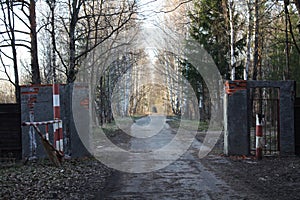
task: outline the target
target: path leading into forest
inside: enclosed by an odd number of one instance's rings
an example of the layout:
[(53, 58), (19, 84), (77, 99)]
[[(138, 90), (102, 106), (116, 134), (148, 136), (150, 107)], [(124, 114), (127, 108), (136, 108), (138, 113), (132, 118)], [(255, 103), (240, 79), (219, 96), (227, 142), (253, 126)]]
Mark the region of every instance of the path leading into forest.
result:
[[(165, 168), (147, 173), (135, 173), (115, 172), (108, 184), (104, 192), (98, 195), (103, 199), (171, 199), (246, 199), (246, 194), (238, 193), (231, 188), (222, 180), (216, 176), (201, 164), (201, 160), (197, 156), (201, 143), (195, 139), (194, 141), (186, 153), (177, 160)], [(146, 138), (144, 141), (139, 138), (132, 138), (130, 142), (130, 148), (132, 151), (139, 152), (148, 151), (152, 149), (159, 148), (167, 143), (173, 138), (176, 133), (165, 123), (159, 133), (154, 137)], [(152, 118), (147, 117), (136, 120), (136, 125), (148, 126), (147, 128), (152, 129), (147, 125), (151, 124), (151, 126), (161, 125), (158, 119), (161, 119), (161, 116), (152, 116)], [(139, 165), (134, 160), (132, 165)], [(133, 127), (135, 131), (139, 128)], [(127, 162), (131, 162), (129, 157)]]

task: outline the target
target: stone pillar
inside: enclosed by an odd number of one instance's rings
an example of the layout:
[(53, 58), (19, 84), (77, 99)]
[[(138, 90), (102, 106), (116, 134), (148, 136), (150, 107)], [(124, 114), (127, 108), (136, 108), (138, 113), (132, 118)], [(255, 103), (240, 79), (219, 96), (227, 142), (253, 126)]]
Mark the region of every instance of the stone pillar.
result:
[(295, 144), (294, 123), (294, 111), (295, 89), (295, 82), (293, 81), (285, 81), (281, 84), (280, 91), (280, 144), (280, 155), (286, 156), (287, 155), (294, 155), (295, 153)]
[(248, 102), (247, 89), (247, 82), (242, 80), (238, 80), (234, 81), (226, 81), (225, 85), (226, 89), (224, 100), (224, 153), (227, 155), (250, 155), (250, 146), (248, 130), (248, 117), (247, 113), (248, 109), (247, 102)]

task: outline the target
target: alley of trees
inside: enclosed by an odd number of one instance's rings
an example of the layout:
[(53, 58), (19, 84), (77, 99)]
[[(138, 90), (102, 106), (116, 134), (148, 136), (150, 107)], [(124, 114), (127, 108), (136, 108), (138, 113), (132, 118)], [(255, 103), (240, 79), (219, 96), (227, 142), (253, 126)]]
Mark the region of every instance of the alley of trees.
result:
[[(59, 83), (72, 84), (77, 81), (90, 83), (92, 106), (96, 108), (101, 124), (113, 120), (112, 108), (120, 115), (146, 114), (153, 111), (153, 105), (159, 110), (163, 109), (168, 114), (181, 115), (183, 106), (187, 103), (183, 95), (185, 88), (180, 84), (185, 78), (193, 89), (197, 99), (201, 115), (204, 120), (209, 118), (210, 106), (209, 92), (203, 78), (192, 64), (181, 55), (177, 55), (162, 48), (147, 47), (147, 45), (131, 46), (150, 23), (168, 33), (173, 32), (187, 39), (191, 39), (205, 49), (212, 59), (219, 70), (224, 80), (232, 79), (259, 80), (300, 80), (300, 0), (279, 0), (275, 1), (265, 0), (155, 0), (151, 1), (129, 0), (71, 0), (67, 1), (49, 0), (2, 0), (1, 4), (0, 25), (0, 77), (1, 81), (0, 102), (20, 102), (20, 85), (27, 84), (46, 84)], [(146, 84), (154, 80), (158, 80), (159, 84)], [(14, 91), (14, 95), (10, 94), (6, 91)], [(154, 32), (151, 37), (156, 37)], [(190, 111), (189, 115), (195, 114)]]

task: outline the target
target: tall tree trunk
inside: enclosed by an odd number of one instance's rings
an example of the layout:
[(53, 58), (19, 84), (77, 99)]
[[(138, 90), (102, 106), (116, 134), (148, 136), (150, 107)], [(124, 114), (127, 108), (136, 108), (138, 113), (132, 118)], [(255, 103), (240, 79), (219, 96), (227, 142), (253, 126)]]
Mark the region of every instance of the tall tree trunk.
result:
[(77, 72), (76, 71), (76, 48), (75, 41), (76, 43), (75, 36), (76, 27), (78, 20), (78, 15), (80, 8), (81, 5), (76, 5), (78, 4), (78, 0), (73, 0), (71, 6), (70, 4), (71, 8), (70, 12), (71, 20), (69, 26), (69, 67), (67, 71), (66, 72), (67, 80), (67, 84), (68, 84), (66, 92), (68, 105), (68, 109), (66, 109), (66, 118), (65, 122), (66, 126), (66, 133), (68, 137), (72, 137), (72, 133), (70, 131), (73, 118), (72, 115), (72, 97), (74, 82), (75, 81)]
[(234, 29), (233, 12), (233, 0), (229, 0), (228, 5), (229, 3), (229, 15), (230, 31), (230, 57), (231, 73), (231, 80), (235, 80), (235, 65), (234, 48), (234, 42), (235, 38), (234, 33)]
[(67, 75), (67, 82), (69, 83), (73, 83), (75, 81), (76, 77), (76, 69), (75, 53), (76, 49), (75, 42), (75, 26), (74, 28), (72, 24), (70, 27), (69, 40), (70, 38), (69, 47), (69, 67)]
[(38, 59), (38, 54), (37, 39), (37, 35), (36, 26), (37, 28), (36, 19), (36, 5), (35, 0), (30, 0), (29, 11), (30, 30), (31, 46), (31, 62), (32, 80), (32, 84), (40, 84), (41, 82), (40, 72), (39, 68)]
[(102, 126), (105, 122), (105, 99), (106, 101), (105, 94), (105, 73), (102, 77), (101, 75), (100, 82), (100, 86), (99, 84), (100, 92), (100, 125)]
[(284, 4), (285, 18), (285, 49), (286, 63), (286, 67), (284, 75), (284, 80), (289, 80), (290, 78), (290, 67), (289, 50), (289, 31), (288, 33), (289, 27), (288, 29), (289, 23), (288, 17), (289, 15), (288, 10), (289, 0), (284, 0)]
[[(78, 3), (78, 0), (73, 0), (72, 4), (71, 19), (69, 27), (69, 68), (67, 74), (67, 81), (68, 83), (72, 83), (75, 81), (77, 72), (76, 69), (76, 42), (75, 35), (76, 27), (78, 20), (79, 10), (80, 10), (81, 2)], [(80, 4), (80, 5), (76, 5), (79, 4)]]
[(252, 79), (254, 80), (257, 80), (258, 70), (259, 52), (259, 4), (258, 6), (259, 2), (258, 0), (255, 0), (255, 31), (254, 50), (254, 56), (253, 71), (253, 75)]
[(52, 52), (52, 66), (53, 80), (53, 84), (57, 83), (56, 66), (56, 43), (55, 22), (55, 14), (56, 0), (52, 0), (50, 7), (51, 15), (51, 34)]
[[(12, 57), (14, 72), (14, 77), (15, 79), (13, 85), (14, 83), (15, 89), (15, 97), (16, 103), (20, 103), (20, 91), (19, 80), (18, 69), (17, 54), (16, 47), (15, 28), (15, 19), (13, 14), (14, 12), (14, 8), (13, 1), (11, 0), (6, 0), (7, 12), (7, 17), (8, 23), (6, 26), (6, 30), (11, 34), (10, 37), (10, 41), (12, 53)], [(2, 7), (2, 11), (4, 12), (4, 7)]]
[[(222, 3), (222, 11), (224, 19), (224, 22), (226, 31), (228, 31), (230, 27), (230, 19), (228, 17), (229, 11), (230, 13), (228, 5), (229, 4), (228, 0), (222, 0), (221, 5)], [(228, 81), (230, 78), (230, 66), (229, 66), (230, 64), (229, 63), (226, 67), (226, 73), (225, 77)], [(218, 56), (218, 59), (216, 60), (221, 61), (222, 59), (222, 57), (223, 55), (221, 51), (220, 52), (219, 50), (217, 58)], [(216, 36), (216, 43), (218, 43), (222, 41), (222, 38), (217, 35)], [(217, 67), (219, 64), (220, 63), (216, 63)], [(230, 43), (227, 44), (230, 45)]]
[(251, 46), (252, 30), (253, 26), (252, 21), (252, 15), (251, 0), (248, 0), (247, 5), (248, 3), (248, 13), (249, 11), (248, 16), (249, 14), (248, 19), (249, 22), (248, 26), (247, 43), (247, 51), (246, 55), (247, 55), (246, 65), (244, 75), (244, 80), (248, 80), (249, 68), (250, 68), (251, 56)]

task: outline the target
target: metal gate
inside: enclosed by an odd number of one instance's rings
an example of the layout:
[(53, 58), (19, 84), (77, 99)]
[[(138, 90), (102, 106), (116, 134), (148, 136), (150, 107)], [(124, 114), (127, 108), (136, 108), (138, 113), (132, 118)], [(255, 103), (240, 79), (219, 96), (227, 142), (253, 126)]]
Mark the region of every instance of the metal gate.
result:
[(21, 159), (22, 155), (22, 150), (21, 129), (21, 128), (20, 105), (21, 104), (0, 104), (0, 160), (6, 159), (9, 158)]
[(277, 155), (280, 151), (280, 121), (279, 116), (280, 112), (279, 101), (279, 88), (250, 88), (250, 98), (252, 114), (251, 118), (250, 137), (250, 147), (251, 153), (255, 154), (256, 146), (256, 114), (261, 114), (263, 117), (263, 140), (264, 138), (263, 152), (264, 156)]

